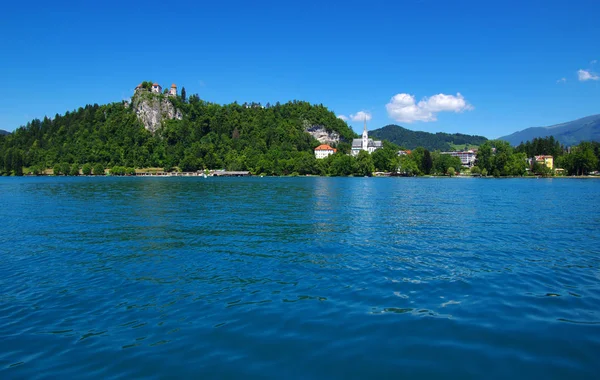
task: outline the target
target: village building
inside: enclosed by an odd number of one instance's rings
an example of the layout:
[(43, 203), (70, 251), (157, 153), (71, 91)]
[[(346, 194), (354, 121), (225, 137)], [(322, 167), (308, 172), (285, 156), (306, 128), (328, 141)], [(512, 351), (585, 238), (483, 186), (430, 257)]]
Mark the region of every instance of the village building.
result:
[(399, 150), (397, 153), (398, 156), (402, 156), (411, 154), (411, 150)]
[(553, 169), (553, 156), (549, 155), (538, 155), (540, 156), (535, 156), (534, 158), (537, 163), (540, 164), (544, 165), (550, 169)]
[(328, 145), (323, 144), (321, 145), (320, 145), (314, 149), (315, 158), (318, 159), (322, 159), (327, 157), (337, 152), (337, 149), (333, 148)]
[(366, 118), (364, 124), (364, 129), (362, 134), (362, 138), (357, 139), (353, 139), (352, 143), (351, 154), (353, 156), (357, 156), (361, 150), (367, 151), (370, 154), (374, 152), (374, 151), (383, 147), (382, 141), (376, 141), (368, 137), (367, 125), (366, 124)]
[(531, 167), (533, 167), (534, 163), (548, 167), (550, 169), (554, 169), (553, 160), (553, 156), (547, 155), (537, 155), (539, 156), (535, 156), (532, 158), (527, 158), (526, 160), (527, 164)]
[(177, 96), (177, 86), (174, 84), (172, 84), (170, 89), (169, 92), (169, 96)]
[(152, 90), (151, 88), (152, 93), (159, 93), (159, 95), (162, 91), (162, 87), (157, 83), (154, 83), (152, 86)]
[(476, 154), (478, 153), (474, 150), (470, 150), (466, 151), (460, 151), (444, 152), (440, 152), (440, 154), (445, 154), (460, 158), (462, 166), (470, 167), (474, 165), (476, 158)]

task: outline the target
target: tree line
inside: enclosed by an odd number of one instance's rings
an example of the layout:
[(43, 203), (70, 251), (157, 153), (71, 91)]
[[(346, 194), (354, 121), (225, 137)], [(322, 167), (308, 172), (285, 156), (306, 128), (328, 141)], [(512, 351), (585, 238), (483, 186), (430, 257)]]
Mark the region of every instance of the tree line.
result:
[[(134, 110), (123, 102), (104, 105), (89, 105), (53, 118), (35, 119), (8, 135), (0, 135), (0, 175), (41, 174), (50, 170), (56, 174), (71, 175), (103, 175), (106, 168), (113, 175), (133, 174), (136, 168), (163, 168), (167, 171), (173, 170), (192, 171), (208, 169), (223, 169), (269, 175), (370, 175), (375, 171), (399, 173), (403, 175), (448, 175), (460, 170), (461, 164), (458, 158), (420, 147), (414, 149), (410, 155), (397, 156), (401, 146), (384, 140), (384, 146), (370, 155), (363, 151), (357, 157), (349, 156), (352, 138), (357, 137), (350, 127), (322, 105), (314, 105), (300, 101), (292, 101), (284, 104), (236, 103), (221, 105), (204, 101), (196, 94), (189, 97), (181, 96), (168, 98), (184, 115), (183, 120), (165, 120), (157, 132), (153, 134), (145, 129), (137, 117)], [(521, 144), (514, 149), (505, 141), (484, 141), (479, 148), (476, 165), (471, 172), (499, 176), (515, 176), (527, 174), (526, 158), (541, 154), (554, 155), (556, 166), (564, 168), (568, 174), (584, 174), (598, 169), (600, 143), (585, 143), (566, 149), (551, 137)], [(340, 135), (340, 142), (334, 146), (339, 152), (322, 160), (314, 158), (314, 149), (320, 143), (304, 131), (311, 126), (321, 126)], [(146, 88), (152, 83), (144, 82)]]
[(548, 176), (553, 174), (552, 170), (544, 165), (537, 163), (533, 160), (532, 165), (529, 165), (527, 159), (542, 155), (553, 155), (554, 167), (564, 169), (566, 175), (583, 175), (600, 170), (600, 142), (582, 142), (578, 145), (567, 148), (561, 145), (552, 135), (548, 137), (538, 138), (525, 142), (514, 148), (507, 141), (497, 140), (487, 141), (478, 148), (475, 167), (471, 169), (471, 173), (479, 173), (483, 175), (504, 176), (522, 176), (528, 174), (536, 174)]

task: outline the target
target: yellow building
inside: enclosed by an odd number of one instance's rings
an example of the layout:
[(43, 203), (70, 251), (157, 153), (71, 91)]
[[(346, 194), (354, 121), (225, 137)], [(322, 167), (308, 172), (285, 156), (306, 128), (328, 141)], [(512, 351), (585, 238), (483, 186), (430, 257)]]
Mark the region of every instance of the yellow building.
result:
[(553, 169), (553, 156), (547, 155), (542, 155), (538, 156), (535, 156), (535, 160), (538, 164), (542, 164), (546, 166), (551, 169)]

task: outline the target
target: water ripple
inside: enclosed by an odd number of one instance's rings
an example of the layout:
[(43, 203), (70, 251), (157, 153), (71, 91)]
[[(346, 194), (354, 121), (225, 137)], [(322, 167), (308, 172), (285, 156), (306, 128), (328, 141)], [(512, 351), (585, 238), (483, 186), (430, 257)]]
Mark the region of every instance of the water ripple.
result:
[(600, 241), (599, 181), (453, 180), (386, 178), (255, 178), (246, 179), (158, 178), (0, 178), (0, 219), (4, 233), (0, 235), (0, 373), (1, 378), (41, 377), (178, 377), (369, 377), (380, 376), (482, 378), (594, 378), (600, 370), (596, 357), (600, 349)]

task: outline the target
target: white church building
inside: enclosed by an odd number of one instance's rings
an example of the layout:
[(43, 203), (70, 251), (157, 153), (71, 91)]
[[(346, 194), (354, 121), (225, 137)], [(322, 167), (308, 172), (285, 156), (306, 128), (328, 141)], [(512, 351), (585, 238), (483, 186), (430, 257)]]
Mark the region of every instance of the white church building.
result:
[(367, 125), (366, 124), (366, 118), (364, 124), (364, 129), (362, 134), (362, 138), (357, 139), (353, 139), (352, 143), (351, 154), (353, 156), (357, 156), (361, 150), (367, 151), (370, 154), (374, 152), (374, 151), (383, 147), (382, 141), (376, 141), (368, 137)]

